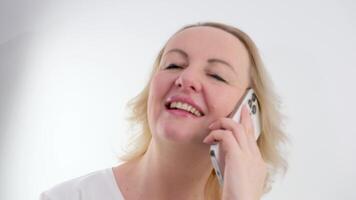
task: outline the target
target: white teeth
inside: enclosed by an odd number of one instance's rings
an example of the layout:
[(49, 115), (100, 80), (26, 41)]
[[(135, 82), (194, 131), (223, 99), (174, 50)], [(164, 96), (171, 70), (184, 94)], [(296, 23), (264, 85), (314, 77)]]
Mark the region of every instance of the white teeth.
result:
[(188, 110), (194, 113), (193, 111), (193, 107), (191, 105), (187, 105), (187, 110)]
[(183, 104), (182, 107), (184, 110), (188, 110), (187, 107), (188, 109), (188, 105), (187, 104)]
[(172, 108), (176, 108), (188, 111), (189, 112), (190, 112), (199, 117), (203, 115), (197, 110), (197, 109), (190, 105), (186, 103), (180, 102), (172, 102), (169, 107)]

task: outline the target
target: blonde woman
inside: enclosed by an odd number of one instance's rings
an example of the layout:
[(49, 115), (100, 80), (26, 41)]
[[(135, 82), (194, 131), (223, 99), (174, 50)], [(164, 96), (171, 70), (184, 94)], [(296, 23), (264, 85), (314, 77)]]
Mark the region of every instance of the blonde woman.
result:
[[(200, 23), (184, 27), (172, 36), (158, 54), (149, 82), (144, 89), (130, 104), (133, 112), (131, 120), (140, 126), (140, 131), (133, 140), (127, 153), (123, 158), (126, 162), (115, 167), (95, 172), (63, 183), (43, 193), (42, 199), (70, 199), (133, 200), (144, 199), (161, 200), (165, 199), (178, 200), (220, 199), (257, 200), (270, 189), (273, 175), (280, 170), (285, 171), (286, 163), (279, 149), (286, 139), (281, 127), (281, 120), (278, 100), (272, 89), (272, 84), (263, 66), (256, 47), (251, 39), (238, 28), (219, 23)], [(247, 108), (243, 106), (240, 124), (228, 117), (248, 88), (253, 88), (259, 100), (261, 117), (261, 134), (256, 142), (253, 133), (254, 129)], [(209, 147), (218, 141), (224, 155), (224, 185), (220, 186), (215, 175), (209, 155)]]

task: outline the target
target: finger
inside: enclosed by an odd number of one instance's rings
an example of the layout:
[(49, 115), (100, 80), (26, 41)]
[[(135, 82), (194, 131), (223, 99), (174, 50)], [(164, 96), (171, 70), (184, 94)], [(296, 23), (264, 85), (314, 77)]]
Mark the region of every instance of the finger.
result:
[(254, 124), (253, 124), (251, 115), (247, 107), (247, 105), (244, 105), (242, 109), (241, 116), (241, 124), (245, 127), (246, 131), (246, 134), (248, 142), (249, 147), (251, 152), (258, 153), (259, 151), (256, 140)]
[(238, 131), (235, 133), (235, 137), (236, 137), (239, 143), (242, 147), (242, 149), (246, 152), (250, 153), (251, 152), (250, 147), (250, 146), (247, 136), (245, 127), (241, 124), (237, 124), (237, 127), (236, 127)]
[(249, 146), (248, 141), (245, 134), (245, 129), (243, 126), (232, 119), (230, 118), (222, 118), (220, 119), (213, 123), (214, 124), (210, 127), (209, 128), (213, 130), (217, 129), (221, 129), (230, 130), (235, 138), (235, 139), (240, 146), (242, 150), (247, 151), (249, 151)]
[(242, 107), (241, 118), (241, 123), (245, 128), (247, 135), (247, 136), (249, 139), (253, 138), (254, 130), (252, 122), (251, 116), (247, 107), (247, 105), (245, 105)]
[(218, 129), (219, 130), (214, 130), (210, 132), (208, 136), (203, 140), (203, 142), (210, 145), (218, 141), (221, 146), (222, 150), (225, 154), (228, 154), (230, 152), (237, 152), (235, 151), (241, 152), (240, 146), (239, 145), (233, 135), (231, 131)]

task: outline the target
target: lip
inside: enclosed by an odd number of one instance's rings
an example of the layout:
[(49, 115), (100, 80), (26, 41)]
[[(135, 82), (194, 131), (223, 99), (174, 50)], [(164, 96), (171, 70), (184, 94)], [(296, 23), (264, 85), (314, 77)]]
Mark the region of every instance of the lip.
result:
[(199, 117), (189, 112), (181, 110), (177, 110), (171, 109), (172, 110), (167, 109), (167, 113), (168, 112), (177, 116), (186, 117), (197, 118)]
[(175, 95), (176, 96), (169, 97), (166, 102), (165, 104), (166, 108), (171, 102), (177, 101), (189, 104), (191, 105), (196, 109), (202, 114), (203, 117), (205, 114), (202, 110), (200, 106), (199, 106), (189, 97), (187, 97)]

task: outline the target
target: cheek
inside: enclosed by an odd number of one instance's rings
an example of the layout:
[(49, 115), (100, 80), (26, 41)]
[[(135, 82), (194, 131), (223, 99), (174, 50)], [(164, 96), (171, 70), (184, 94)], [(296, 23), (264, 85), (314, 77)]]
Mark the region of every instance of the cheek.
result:
[(165, 76), (159, 72), (153, 76), (150, 86), (148, 100), (148, 109), (147, 107), (148, 117), (149, 123), (152, 124), (152, 122), (151, 121), (156, 119), (159, 114), (160, 109), (164, 104), (165, 99), (164, 98), (169, 90), (169, 88), (171, 84), (167, 76)]
[[(149, 99), (152, 99), (152, 102), (159, 103), (164, 103), (161, 101), (164, 101), (164, 97), (169, 90), (170, 85), (171, 87), (171, 82), (170, 77), (162, 73), (158, 72), (153, 76), (153, 77), (151, 82), (149, 95)], [(159, 101), (161, 102), (158, 102)]]
[(161, 95), (160, 95), (162, 92), (162, 87), (159, 87), (159, 81), (157, 77), (155, 76), (154, 76), (151, 82), (149, 91), (148, 102), (148, 114), (149, 118), (154, 117), (151, 115), (155, 113), (154, 110), (157, 106), (157, 102)]
[(211, 95), (207, 98), (210, 99), (209, 108), (210, 112), (214, 114), (214, 117), (225, 117), (229, 115), (233, 110), (238, 102), (239, 96), (241, 92), (235, 90), (229, 89), (215, 89), (215, 91), (219, 91), (219, 92), (218, 96), (217, 94), (213, 92), (209, 93)]

